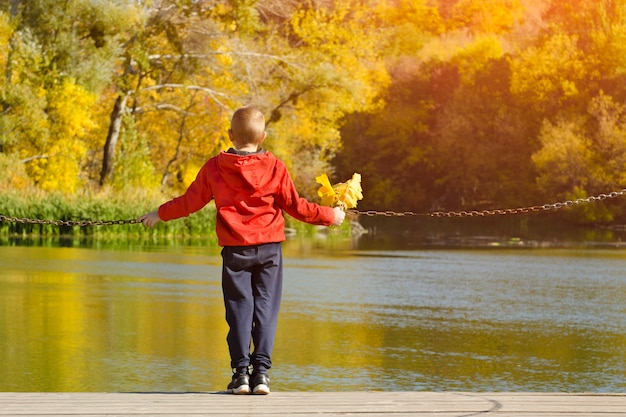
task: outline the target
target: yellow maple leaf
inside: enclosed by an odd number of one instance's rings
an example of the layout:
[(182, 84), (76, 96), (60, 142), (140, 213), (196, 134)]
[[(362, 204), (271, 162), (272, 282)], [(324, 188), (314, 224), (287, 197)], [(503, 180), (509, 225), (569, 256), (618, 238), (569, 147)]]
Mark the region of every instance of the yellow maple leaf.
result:
[(318, 194), (321, 198), (321, 204), (329, 206), (337, 205), (346, 208), (355, 208), (359, 200), (363, 199), (361, 184), (361, 174), (355, 173), (351, 179), (343, 183), (339, 183), (331, 186), (326, 173), (316, 177), (316, 181), (323, 186), (318, 189)]
[(316, 182), (322, 185), (318, 190), (318, 195), (321, 199), (321, 204), (325, 206), (333, 206), (336, 200), (336, 193), (331, 185), (326, 173), (316, 177)]

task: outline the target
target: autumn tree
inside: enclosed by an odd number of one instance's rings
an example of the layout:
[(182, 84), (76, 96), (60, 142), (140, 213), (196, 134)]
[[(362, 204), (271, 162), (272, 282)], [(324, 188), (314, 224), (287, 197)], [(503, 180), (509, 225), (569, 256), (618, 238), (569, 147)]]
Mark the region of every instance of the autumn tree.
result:
[[(610, 96), (602, 93), (591, 101), (587, 110), (587, 114), (576, 117), (562, 118), (554, 122), (545, 121), (540, 136), (542, 147), (532, 157), (539, 171), (538, 181), (539, 189), (544, 196), (555, 195), (561, 198), (573, 199), (582, 198), (621, 188), (626, 181), (626, 106), (617, 102)], [(601, 202), (591, 207), (576, 208), (575, 215), (576, 221), (595, 222), (605, 222), (614, 220), (616, 215), (622, 214), (619, 206), (610, 210)]]
[[(362, 205), (370, 208), (414, 210), (472, 209), (533, 204), (574, 195), (583, 195), (617, 187), (624, 170), (620, 157), (600, 151), (606, 148), (597, 115), (600, 108), (613, 108), (601, 120), (619, 120), (617, 103), (624, 101), (624, 11), (625, 1), (602, 1), (597, 3), (530, 0), (482, 2), (472, 0), (440, 1), (435, 2), (441, 19), (440, 29), (411, 36), (404, 24), (396, 24), (400, 33), (395, 39), (415, 39), (413, 51), (387, 57), (386, 62), (393, 79), (384, 98), (386, 107), (375, 113), (350, 115), (342, 132), (345, 146), (336, 159), (338, 173), (345, 175), (352, 170), (361, 170), (366, 198)], [(623, 140), (620, 129), (612, 129), (612, 150)], [(556, 172), (567, 174), (567, 181)], [(570, 149), (566, 158), (562, 149)]]
[[(229, 146), (226, 132), (233, 110), (245, 104), (257, 105), (267, 116), (267, 148), (286, 161), (298, 187), (310, 198), (316, 193), (313, 178), (324, 172), (339, 182), (360, 171), (365, 195), (362, 208), (416, 210), (468, 209), (531, 204), (593, 194), (624, 186), (624, 104), (626, 97), (626, 1), (494, 0), (305, 0), (101, 0), (0, 0), (0, 163), (6, 176), (4, 183), (24, 187), (31, 180), (38, 188), (71, 192), (92, 183), (116, 189), (132, 186), (176, 192), (186, 187), (206, 159)], [(598, 222), (618, 218), (621, 208), (614, 204), (601, 205), (606, 212), (576, 214)]]
[(46, 190), (75, 191), (82, 183), (82, 166), (91, 138), (89, 134), (97, 123), (91, 110), (100, 92), (111, 81), (113, 60), (118, 51), (117, 32), (126, 24), (128, 8), (115, 2), (102, 3), (100, 7), (89, 1), (58, 2), (47, 0), (22, 1), (13, 0), (0, 2), (2, 18), (8, 22), (9, 32), (6, 44), (7, 57), (4, 66), (4, 76), (0, 82), (0, 97), (2, 101), (2, 117), (0, 123), (0, 141), (2, 151), (18, 155), (36, 184)]
[(491, 0), (487, 2), (479, 0), (459, 0), (449, 6), (447, 22), (448, 31), (461, 29), (465, 29), (474, 34), (489, 34), (496, 35), (509, 32), (514, 26), (518, 24), (523, 15), (524, 10), (523, 6), (519, 0)]
[[(512, 59), (513, 75), (511, 89), (534, 113), (542, 128), (538, 134), (540, 146), (535, 152), (532, 159), (538, 170), (537, 184), (544, 197), (577, 198), (607, 191), (624, 185), (624, 166), (622, 152), (626, 137), (620, 126), (623, 110), (619, 104), (626, 99), (624, 48), (626, 40), (626, 1), (600, 1), (592, 4), (580, 1), (566, 2), (551, 1), (544, 15), (546, 25), (536, 44)], [(609, 211), (604, 204), (598, 204), (591, 208), (577, 209), (577, 221), (611, 221), (621, 210), (614, 205)]]
[[(379, 57), (381, 51), (386, 44), (385, 36), (372, 36), (377, 30), (377, 3), (368, 1), (342, 0), (326, 4), (304, 4), (295, 9), (289, 19), (275, 29), (283, 34), (284, 44), (278, 48), (292, 51), (285, 56), (288, 62), (275, 61), (272, 66), (266, 67), (271, 84), (264, 83), (264, 90), (277, 94), (277, 99), (262, 100), (270, 104), (269, 111), (270, 147), (291, 167), (297, 185), (305, 194), (313, 196), (316, 187), (312, 179), (321, 172), (332, 172), (329, 162), (341, 145), (339, 130), (341, 121), (346, 114), (380, 108), (379, 93), (388, 83), (387, 71)], [(280, 142), (271, 142), (274, 137)]]
[[(353, 115), (345, 130), (345, 151), (335, 161), (341, 166), (349, 164), (362, 171), (364, 187), (368, 198), (364, 205), (373, 204), (379, 208), (418, 210), (477, 207), (494, 204), (494, 200), (509, 202), (517, 200), (523, 187), (530, 179), (528, 133), (509, 92), (510, 69), (506, 57), (510, 45), (501, 35), (512, 29), (521, 18), (520, 3), (505, 1), (485, 6), (481, 2), (461, 1), (448, 6), (441, 14), (445, 18), (429, 26), (430, 30), (421, 32), (404, 25), (397, 25), (400, 39), (408, 38), (410, 32), (421, 42), (420, 49), (412, 52), (405, 50), (398, 56), (390, 56), (387, 60), (393, 82), (385, 96), (386, 108), (372, 115)], [(435, 10), (425, 8), (422, 15), (434, 23)]]
[[(421, 179), (429, 176), (432, 166), (429, 160), (429, 145), (427, 132), (433, 107), (437, 105), (431, 93), (440, 88), (422, 71), (419, 52), (443, 31), (443, 25), (438, 10), (425, 1), (402, 1), (382, 2), (379, 10), (377, 28), (380, 39), (387, 42), (382, 58), (390, 75), (390, 85), (379, 95), (384, 106), (368, 111), (355, 112), (346, 116), (341, 132), (343, 146), (333, 161), (337, 169), (335, 180), (343, 181), (351, 176), (353, 172), (361, 173), (366, 197), (360, 206), (364, 208), (411, 209), (425, 204), (425, 197), (430, 191), (430, 185)], [(445, 84), (448, 79), (444, 76), (440, 79)]]
[(313, 174), (328, 168), (327, 162), (339, 144), (337, 125), (343, 114), (375, 106), (377, 92), (386, 82), (386, 71), (376, 60), (377, 49), (372, 37), (367, 35), (368, 22), (374, 17), (367, 8), (353, 7), (363, 2), (352, 1), (299, 3), (287, 2), (174, 2), (166, 0), (154, 3), (147, 11), (146, 23), (136, 29), (126, 45), (112, 109), (99, 182), (105, 184), (114, 170), (118, 139), (124, 128), (122, 115), (128, 113), (134, 120), (133, 124), (150, 148), (154, 165), (161, 178), (162, 187), (184, 188), (207, 157), (229, 145), (225, 134), (232, 111), (243, 104), (255, 104), (267, 114), (270, 137), (266, 145), (288, 163), (298, 184), (298, 177), (307, 177), (306, 184), (312, 184)]
[(508, 90), (510, 71), (507, 60), (502, 57), (491, 61), (477, 74), (472, 83), (459, 86), (454, 98), (445, 104), (439, 113), (433, 129), (433, 148), (437, 167), (435, 181), (439, 187), (436, 208), (441, 209), (483, 209), (503, 205), (507, 207), (528, 204), (535, 199), (531, 186), (534, 172), (530, 159), (534, 140), (532, 127)]
[(356, 171), (362, 175), (363, 188), (366, 192), (364, 201), (360, 204), (360, 208), (399, 210), (412, 210), (430, 204), (427, 197), (432, 191), (432, 186), (426, 178), (432, 178), (432, 148), (427, 131), (430, 121), (430, 112), (436, 104), (427, 93), (439, 88), (420, 72), (418, 62), (407, 57), (395, 62), (390, 72), (392, 82), (384, 96), (385, 107), (375, 112), (350, 114), (341, 130), (343, 147), (332, 162), (337, 166), (336, 181), (344, 181)]
[[(183, 188), (205, 159), (228, 146), (225, 133), (232, 110), (244, 104), (256, 104), (268, 115), (269, 146), (290, 165), (296, 177), (309, 184), (318, 171), (329, 169), (328, 160), (339, 146), (338, 124), (345, 113), (377, 107), (377, 92), (387, 84), (386, 69), (377, 61), (383, 38), (370, 36), (369, 30), (376, 25), (376, 2), (351, 0), (296, 2), (287, 0), (195, 1), (154, 0), (149, 2), (115, 1), (94, 3), (87, 0), (56, 2), (48, 0), (1, 0), (0, 39), (4, 47), (2, 57), (4, 75), (1, 87), (2, 110), (0, 150), (20, 157), (35, 182), (47, 190), (62, 186), (71, 192), (89, 180), (118, 187), (131, 184), (151, 187), (150, 178), (166, 187)], [(151, 169), (129, 169), (130, 162)]]
[[(143, 137), (153, 143), (154, 161), (171, 159), (166, 148), (178, 148), (187, 135), (183, 127), (177, 126), (178, 118), (172, 122), (169, 113), (182, 115), (184, 121), (192, 111), (190, 107), (193, 103), (181, 104), (179, 100), (185, 101), (188, 93), (196, 99), (196, 105), (207, 104), (198, 114), (205, 117), (213, 110), (228, 107), (219, 100), (222, 93), (217, 92), (207, 85), (195, 83), (194, 77), (200, 67), (199, 61), (211, 60), (215, 57), (215, 53), (205, 54), (205, 39), (210, 39), (215, 35), (214, 43), (219, 43), (220, 29), (217, 22), (210, 20), (215, 12), (212, 2), (186, 2), (158, 1), (152, 3), (143, 10), (142, 18), (128, 34), (119, 62), (118, 76), (114, 81), (115, 90), (103, 152), (99, 181), (102, 186), (109, 178), (114, 170), (118, 142), (125, 127), (129, 130), (128, 134), (139, 139)], [(168, 177), (170, 164), (166, 163), (167, 171), (159, 170), (164, 178), (162, 182)], [(119, 182), (138, 181), (130, 178), (117, 176)], [(123, 125), (125, 113), (129, 115), (129, 124)], [(130, 129), (139, 129), (140, 134), (132, 133)], [(179, 146), (169, 140), (173, 135)], [(134, 142), (127, 142), (131, 150)]]

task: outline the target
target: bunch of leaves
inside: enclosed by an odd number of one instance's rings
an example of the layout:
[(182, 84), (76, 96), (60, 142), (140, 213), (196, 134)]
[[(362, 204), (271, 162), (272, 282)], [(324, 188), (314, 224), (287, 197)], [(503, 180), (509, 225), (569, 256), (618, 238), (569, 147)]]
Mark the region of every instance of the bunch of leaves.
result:
[(327, 175), (325, 174), (316, 177), (316, 182), (322, 185), (318, 190), (318, 194), (321, 198), (321, 204), (327, 206), (337, 206), (345, 208), (355, 208), (359, 200), (363, 198), (361, 183), (361, 175), (357, 173), (354, 173), (351, 179), (345, 182), (334, 184), (336, 185), (331, 185)]

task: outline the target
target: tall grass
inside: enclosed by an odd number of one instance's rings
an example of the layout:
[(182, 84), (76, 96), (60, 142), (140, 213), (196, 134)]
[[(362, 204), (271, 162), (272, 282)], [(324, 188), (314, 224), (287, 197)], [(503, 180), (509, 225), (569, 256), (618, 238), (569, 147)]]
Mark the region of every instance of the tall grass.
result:
[[(84, 192), (69, 196), (58, 193), (4, 191), (0, 196), (0, 214), (10, 217), (51, 221), (111, 221), (136, 219), (143, 214), (155, 209), (168, 198), (162, 195), (151, 195), (141, 190), (128, 190), (120, 192), (107, 191), (96, 193)], [(77, 237), (162, 239), (167, 238), (209, 237), (214, 234), (215, 222), (214, 207), (210, 205), (189, 217), (175, 221), (162, 223), (150, 230), (139, 224), (86, 226), (63, 226), (14, 222), (0, 222), (0, 236), (73, 236)]]
[[(163, 222), (151, 229), (138, 224), (81, 226), (61, 226), (46, 224), (36, 224), (5, 221), (0, 223), (0, 245), (17, 240), (25, 244), (34, 243), (45, 244), (46, 241), (61, 239), (60, 244), (73, 246), (82, 245), (87, 242), (91, 246), (100, 244), (129, 245), (169, 245), (173, 244), (190, 245), (199, 243), (217, 246), (217, 239), (215, 235), (215, 206), (211, 203), (204, 208), (188, 217), (168, 222)], [(117, 192), (109, 190), (92, 193), (85, 191), (69, 196), (58, 193), (47, 193), (36, 190), (27, 192), (12, 190), (0, 191), (0, 215), (23, 219), (33, 219), (49, 221), (111, 221), (136, 219), (143, 214), (154, 210), (170, 198), (161, 194), (151, 194), (139, 188)], [(312, 237), (318, 233), (318, 227), (305, 224), (286, 216), (287, 226), (301, 237)], [(349, 226), (338, 231), (340, 235), (349, 236)]]

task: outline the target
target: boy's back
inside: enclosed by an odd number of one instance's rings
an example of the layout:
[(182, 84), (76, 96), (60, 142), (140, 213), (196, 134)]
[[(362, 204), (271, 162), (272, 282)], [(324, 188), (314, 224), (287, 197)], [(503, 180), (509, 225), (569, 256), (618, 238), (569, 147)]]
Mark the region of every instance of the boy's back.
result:
[(283, 210), (299, 220), (314, 224), (329, 225), (333, 223), (334, 213), (332, 209), (308, 202), (299, 196), (284, 164), (269, 152), (252, 153), (247, 156), (232, 152), (221, 153), (207, 162), (201, 169), (196, 179), (190, 186), (185, 194), (162, 205), (158, 211), (159, 217), (164, 221), (186, 216), (205, 206), (211, 199), (215, 200), (217, 215), (216, 229), (220, 246), (244, 246), (274, 242), (281, 242), (285, 240)]

